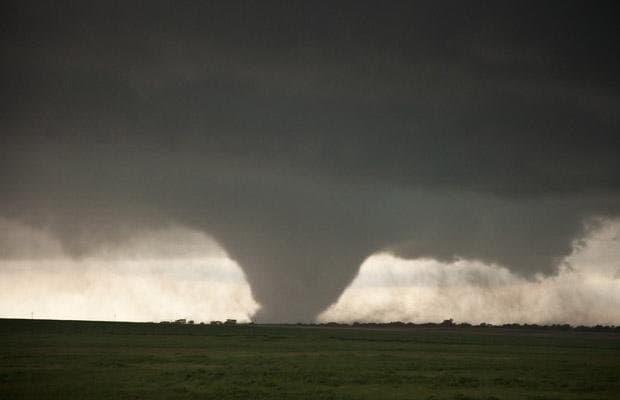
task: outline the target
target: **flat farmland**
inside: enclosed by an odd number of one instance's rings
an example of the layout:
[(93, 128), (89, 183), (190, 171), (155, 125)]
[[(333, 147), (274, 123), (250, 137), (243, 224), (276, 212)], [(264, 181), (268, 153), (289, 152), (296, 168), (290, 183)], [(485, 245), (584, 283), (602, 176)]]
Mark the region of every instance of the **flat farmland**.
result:
[(359, 399), (620, 399), (620, 333), (562, 331), (521, 331), (493, 328), (432, 328), (380, 329), (283, 325), (249, 325), (227, 326), (0, 319), (0, 399)]

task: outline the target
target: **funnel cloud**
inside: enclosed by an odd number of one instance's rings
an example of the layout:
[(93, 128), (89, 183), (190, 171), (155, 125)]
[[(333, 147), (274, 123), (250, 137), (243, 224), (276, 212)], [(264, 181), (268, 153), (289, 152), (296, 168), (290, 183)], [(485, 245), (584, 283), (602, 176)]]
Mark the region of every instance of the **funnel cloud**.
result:
[[(466, 260), (501, 266), (523, 280), (554, 274), (600, 218), (616, 218), (620, 212), (620, 99), (617, 22), (610, 3), (563, 2), (559, 4), (484, 2), (462, 3), (332, 2), (222, 2), (83, 5), (59, 2), (3, 2), (0, 143), (0, 216), (51, 233), (65, 252), (80, 259), (162, 227), (180, 226), (209, 235), (240, 265), (261, 308), (255, 318), (260, 321), (310, 321), (336, 301), (369, 256), (382, 251), (407, 259), (433, 259), (444, 263)], [(16, 257), (3, 242), (1, 258)]]

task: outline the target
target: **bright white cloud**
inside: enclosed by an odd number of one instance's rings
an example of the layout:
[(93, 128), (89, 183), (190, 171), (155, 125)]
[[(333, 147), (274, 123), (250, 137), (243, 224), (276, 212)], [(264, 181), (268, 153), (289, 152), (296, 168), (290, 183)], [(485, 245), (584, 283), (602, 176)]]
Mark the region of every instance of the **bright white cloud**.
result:
[[(85, 258), (75, 259), (65, 256), (56, 242), (42, 231), (35, 230), (12, 222), (3, 221), (2, 242), (12, 251), (0, 258), (0, 316), (24, 318), (33, 314), (35, 318), (144, 321), (155, 321), (185, 318), (197, 321), (232, 318), (247, 322), (259, 307), (252, 297), (250, 288), (240, 267), (210, 238), (202, 233), (178, 227), (148, 232), (117, 247), (104, 247)], [(43, 249), (47, 257), (40, 256)]]
[(620, 326), (620, 221), (603, 223), (601, 228), (593, 232), (583, 245), (577, 247), (557, 276), (539, 277), (533, 281), (522, 278), (499, 266), (463, 260), (447, 264), (428, 259), (418, 260), (402, 260), (387, 254), (379, 254), (371, 257), (363, 264), (357, 277), (336, 303), (318, 317), (320, 321), (339, 321), (343, 322), (364, 321), (386, 322), (395, 321), (436, 322), (449, 318), (475, 323), (485, 322), (497, 324), (516, 322), (529, 323), (614, 324)]

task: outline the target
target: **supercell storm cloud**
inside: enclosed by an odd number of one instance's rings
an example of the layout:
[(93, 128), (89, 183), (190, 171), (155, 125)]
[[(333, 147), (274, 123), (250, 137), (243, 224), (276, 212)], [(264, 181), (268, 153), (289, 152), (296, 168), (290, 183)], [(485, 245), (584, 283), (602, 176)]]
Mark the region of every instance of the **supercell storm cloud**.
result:
[(211, 235), (243, 269), (261, 309), (258, 319), (278, 321), (310, 320), (335, 301), (355, 276), (364, 259), (384, 250), (405, 258), (464, 259), (500, 265), (525, 278), (554, 274), (594, 221), (620, 215), (620, 92), (617, 21), (609, 3), (561, 2), (543, 5), (525, 2), (248, 2), (85, 4), (54, 2), (5, 2), (2, 6), (2, 51), (0, 141), (0, 216), (49, 230), (67, 253), (77, 258), (146, 231), (168, 225), (188, 227)]

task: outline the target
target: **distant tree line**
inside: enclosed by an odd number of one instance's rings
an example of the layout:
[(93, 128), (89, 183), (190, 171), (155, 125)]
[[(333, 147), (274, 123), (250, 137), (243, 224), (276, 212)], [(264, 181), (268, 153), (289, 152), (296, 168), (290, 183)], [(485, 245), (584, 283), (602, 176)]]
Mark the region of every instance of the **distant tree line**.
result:
[[(419, 323), (396, 321), (386, 323), (370, 322), (364, 322), (342, 323), (335, 322), (317, 323), (298, 323), (294, 325), (313, 327), (372, 328), (376, 329), (381, 328), (415, 328), (468, 329), (466, 328), (527, 330), (558, 331), (593, 332), (615, 332), (620, 333), (620, 326), (610, 325), (580, 326), (573, 326), (569, 324), (523, 324), (515, 323), (501, 324), (497, 325), (484, 322), (477, 324), (473, 324), (465, 322), (455, 323), (453, 319), (448, 319), (437, 323), (431, 322)], [(234, 319), (228, 319), (224, 321), (210, 321), (209, 325), (254, 325), (256, 322), (240, 323)], [(171, 322), (167, 321), (161, 321), (162, 324), (191, 325), (195, 324), (193, 320), (179, 319)], [(204, 322), (200, 322), (199, 325), (204, 325)]]
[[(163, 324), (189, 325), (193, 325), (195, 324), (194, 320), (178, 319), (171, 322), (169, 321), (161, 321), (158, 323)], [(208, 324), (213, 325), (236, 325), (238, 320), (234, 319), (228, 319), (223, 322), (218, 320), (212, 321)], [(199, 322), (199, 325), (204, 325), (205, 323), (203, 322)]]
[(483, 322), (479, 324), (471, 324), (466, 322), (456, 323), (450, 318), (439, 323), (428, 322), (426, 323), (419, 323), (396, 321), (386, 323), (366, 322), (354, 322), (351, 324), (332, 322), (313, 324), (306, 324), (300, 323), (296, 325), (311, 326), (338, 327), (382, 328), (444, 328), (448, 327), (457, 329), (462, 328), (508, 329), (529, 330), (575, 331), (594, 332), (620, 332), (620, 326), (610, 325), (606, 325), (584, 326), (585, 325), (574, 326), (567, 324), (526, 324), (513, 323), (497, 325), (489, 323)]

